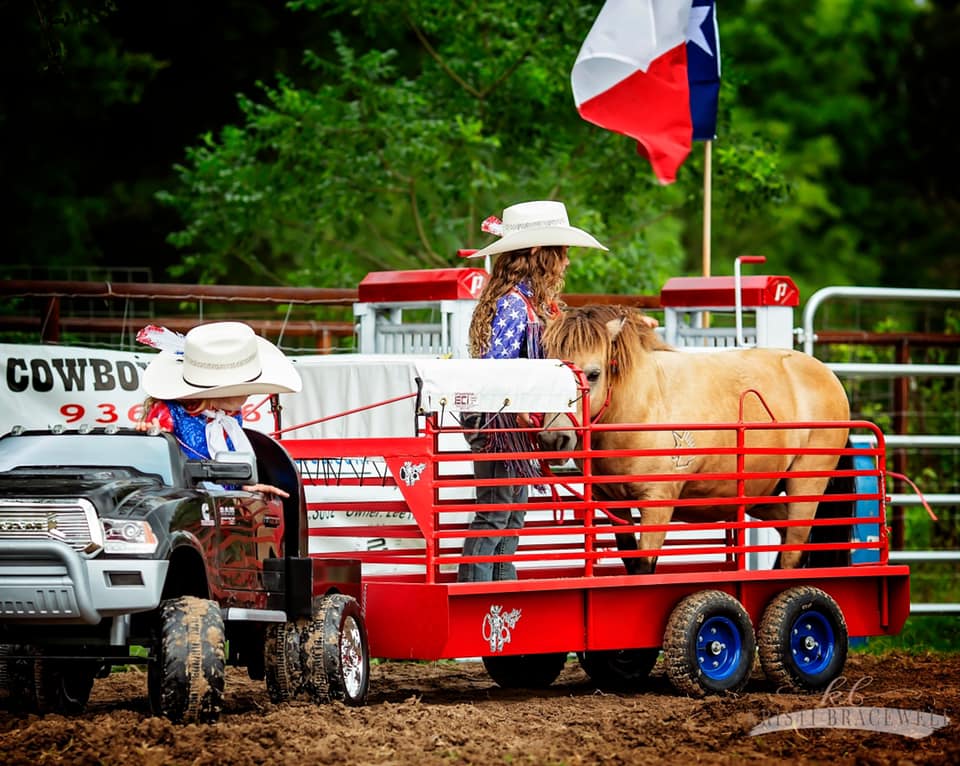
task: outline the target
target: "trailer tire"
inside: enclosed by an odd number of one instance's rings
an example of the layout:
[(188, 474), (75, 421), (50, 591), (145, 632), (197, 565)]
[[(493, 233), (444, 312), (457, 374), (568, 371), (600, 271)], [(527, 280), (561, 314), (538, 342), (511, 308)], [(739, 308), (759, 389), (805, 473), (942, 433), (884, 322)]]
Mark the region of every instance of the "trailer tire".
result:
[(302, 622), (286, 622), (271, 625), (266, 629), (264, 651), (264, 672), (267, 691), (272, 702), (277, 703), (286, 702), (297, 697), (303, 689), (303, 669), (300, 656), (301, 630), (306, 625)]
[(332, 594), (322, 599), (318, 613), (302, 632), (301, 645), (305, 692), (317, 703), (340, 701), (351, 707), (365, 704), (369, 687), (370, 663), (368, 638), (360, 606), (354, 598), (341, 594)]
[(629, 689), (640, 685), (647, 680), (660, 654), (660, 649), (643, 648), (602, 651), (586, 651), (578, 653), (578, 659), (582, 668), (596, 686), (602, 689)]
[(161, 605), (156, 655), (148, 669), (148, 685), (151, 708), (155, 714), (164, 716), (175, 723), (215, 722), (219, 717), (222, 707), (225, 667), (225, 643), (223, 618), (219, 605), (214, 601), (192, 597), (180, 597), (164, 601)]
[(776, 596), (767, 606), (761, 619), (758, 637), (760, 662), (767, 679), (778, 686), (805, 691), (816, 691), (824, 689), (841, 673), (846, 661), (848, 645), (847, 626), (841, 610), (833, 598), (818, 588), (807, 586), (790, 588)]
[(568, 653), (551, 653), (547, 654), (501, 655), (483, 657), (482, 661), (487, 672), (497, 685), (506, 689), (541, 689), (549, 687), (556, 679), (565, 666)]
[(725, 592), (713, 590), (697, 592), (686, 597), (672, 611), (666, 626), (663, 648), (667, 676), (678, 691), (695, 696), (711, 693), (734, 692), (741, 690), (750, 679), (756, 652), (756, 643), (750, 616), (737, 600)]

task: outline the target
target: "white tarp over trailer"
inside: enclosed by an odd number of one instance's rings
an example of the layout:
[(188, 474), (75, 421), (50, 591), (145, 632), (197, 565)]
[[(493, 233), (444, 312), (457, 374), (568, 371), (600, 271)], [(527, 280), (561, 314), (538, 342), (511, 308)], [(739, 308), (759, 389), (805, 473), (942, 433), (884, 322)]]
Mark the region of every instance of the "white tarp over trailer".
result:
[[(313, 531), (333, 527), (408, 525), (414, 523), (411, 512), (365, 510), (365, 504), (383, 501), (403, 502), (399, 488), (382, 483), (387, 471), (384, 461), (364, 459), (349, 454), (349, 438), (407, 437), (416, 435), (417, 407), (440, 414), (443, 426), (457, 426), (461, 412), (570, 412), (576, 408), (577, 386), (575, 374), (559, 360), (484, 360), (360, 354), (356, 355), (301, 358), (295, 360), (305, 385), (300, 393), (281, 397), (284, 428), (342, 413), (351, 413), (289, 432), (285, 438), (344, 438), (344, 456), (312, 471), (364, 480), (363, 484), (307, 486), (307, 503), (332, 502), (357, 504), (355, 508), (336, 513), (312, 512), (309, 525)], [(330, 537), (312, 534), (309, 552), (316, 554), (334, 550), (407, 549), (422, 548), (422, 541), (408, 538)], [(454, 433), (440, 435), (440, 450), (461, 451), (468, 449), (462, 435)], [(420, 571), (421, 567), (366, 564), (363, 572), (376, 574)], [(443, 472), (463, 473), (472, 471), (471, 461), (443, 463)], [(470, 500), (475, 496), (472, 488), (445, 491), (444, 498)], [(445, 515), (444, 522), (467, 524), (469, 513)], [(548, 511), (529, 511), (531, 520), (540, 514), (553, 518)], [(462, 546), (462, 540), (450, 540), (450, 547)], [(371, 405), (397, 400), (368, 409)]]

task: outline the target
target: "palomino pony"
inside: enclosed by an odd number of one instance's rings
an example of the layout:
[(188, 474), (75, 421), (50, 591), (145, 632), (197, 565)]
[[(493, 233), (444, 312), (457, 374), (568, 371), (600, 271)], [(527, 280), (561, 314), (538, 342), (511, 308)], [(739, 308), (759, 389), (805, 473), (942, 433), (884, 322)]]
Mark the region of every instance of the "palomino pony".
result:
[[(782, 349), (750, 349), (683, 353), (662, 342), (637, 311), (616, 306), (591, 306), (570, 309), (547, 326), (543, 338), (546, 356), (571, 361), (582, 370), (590, 388), (590, 419), (605, 424), (685, 424), (734, 423), (743, 422), (779, 422), (848, 421), (849, 403), (841, 383), (825, 365), (804, 353)], [(709, 498), (737, 496), (736, 480), (690, 479), (684, 475), (736, 472), (736, 455), (710, 452), (717, 447), (736, 448), (736, 432), (723, 430), (592, 431), (591, 450), (695, 448), (697, 453), (630, 456), (607, 455), (592, 459), (595, 475), (678, 475), (676, 480), (593, 485), (597, 499), (664, 501), (641, 510), (641, 525), (665, 525), (673, 518), (689, 522), (725, 521), (736, 517), (736, 505), (711, 505)], [(746, 472), (781, 472), (781, 478), (761, 478), (745, 481), (746, 497), (775, 496), (782, 488), (788, 496), (822, 496), (830, 478), (822, 474), (835, 468), (848, 436), (847, 424), (833, 428), (747, 430), (746, 448), (820, 450), (825, 454), (748, 454), (745, 459)], [(818, 506), (817, 501), (755, 504), (750, 515), (763, 520), (813, 520)], [(550, 429), (539, 433), (541, 445), (547, 450), (573, 450), (577, 445), (576, 431)], [(790, 526), (780, 533), (785, 545), (803, 544), (809, 535), (810, 526)], [(639, 550), (661, 550), (666, 532), (640, 531)], [(654, 571), (656, 556), (623, 559), (629, 573), (648, 573)], [(778, 559), (783, 569), (799, 567), (802, 551), (785, 550)], [(618, 548), (637, 550), (637, 538), (631, 534), (616, 535)], [(704, 504), (672, 506), (672, 500), (703, 497)], [(629, 520), (630, 508), (618, 508), (610, 512)]]

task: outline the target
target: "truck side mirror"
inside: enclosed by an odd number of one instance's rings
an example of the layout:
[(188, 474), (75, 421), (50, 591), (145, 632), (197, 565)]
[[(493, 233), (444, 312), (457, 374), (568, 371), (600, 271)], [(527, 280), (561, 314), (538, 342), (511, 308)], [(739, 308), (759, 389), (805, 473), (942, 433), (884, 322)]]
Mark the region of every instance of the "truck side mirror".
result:
[(207, 481), (226, 484), (254, 484), (258, 482), (257, 476), (256, 457), (252, 452), (222, 451), (215, 454), (213, 460), (195, 461), (191, 460), (186, 462), (185, 467), (187, 478), (193, 482)]

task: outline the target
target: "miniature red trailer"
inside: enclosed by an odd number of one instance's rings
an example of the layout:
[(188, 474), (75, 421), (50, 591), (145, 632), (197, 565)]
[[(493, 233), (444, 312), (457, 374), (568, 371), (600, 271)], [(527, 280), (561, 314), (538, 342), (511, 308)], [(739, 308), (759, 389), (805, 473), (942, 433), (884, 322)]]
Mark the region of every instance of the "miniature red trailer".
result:
[[(840, 464), (819, 504), (830, 511), (815, 519), (803, 569), (785, 570), (759, 566), (760, 556), (786, 549), (754, 532), (792, 523), (755, 521), (745, 511), (750, 504), (783, 502), (782, 496), (730, 498), (737, 511), (735, 521), (671, 525), (655, 574), (626, 575), (623, 558), (652, 552), (616, 550), (614, 532), (641, 532), (643, 525), (616, 526), (594, 495), (598, 482), (656, 480), (652, 477), (593, 475), (592, 463), (606, 454), (589, 447), (591, 429), (611, 427), (577, 423), (586, 448), (574, 453), (546, 453), (534, 447), (509, 457), (542, 461), (551, 470), (540, 479), (510, 479), (534, 486), (517, 553), (509, 559), (516, 563), (518, 580), (477, 583), (455, 582), (462, 551), (469, 515), (476, 510), (515, 510), (502, 505), (477, 506), (472, 462), (506, 456), (468, 451), (460, 411), (571, 412), (589, 394), (580, 372), (554, 360), (385, 359), (382, 367), (397, 379), (398, 367), (409, 366), (389, 395), (352, 408), (345, 419), (363, 413), (369, 430), (381, 406), (395, 413), (379, 419), (403, 424), (385, 436), (344, 434), (335, 438), (301, 438), (290, 428), (281, 441), (301, 470), (309, 512), (321, 523), (310, 530), (324, 548), (310, 554), (328, 559), (359, 559), (363, 565), (362, 604), (371, 657), (428, 660), (481, 657), (494, 681), (503, 686), (545, 686), (553, 682), (572, 652), (598, 685), (628, 686), (645, 678), (662, 652), (668, 677), (681, 692), (699, 694), (740, 689), (751, 676), (757, 647), (765, 675), (776, 688), (823, 689), (842, 672), (850, 636), (897, 634), (909, 613), (909, 569), (888, 563), (885, 509), (885, 452), (883, 434), (868, 422), (822, 423), (713, 423), (708, 428), (734, 430), (741, 438), (756, 429), (844, 427), (864, 437), (837, 451)], [(694, 430), (704, 424), (627, 424), (616, 428)], [(335, 380), (334, 368), (351, 362), (319, 359), (322, 380)], [(747, 447), (738, 447), (740, 478)], [(373, 367), (364, 369), (365, 384), (376, 378)], [(571, 470), (571, 455), (583, 464)]]

